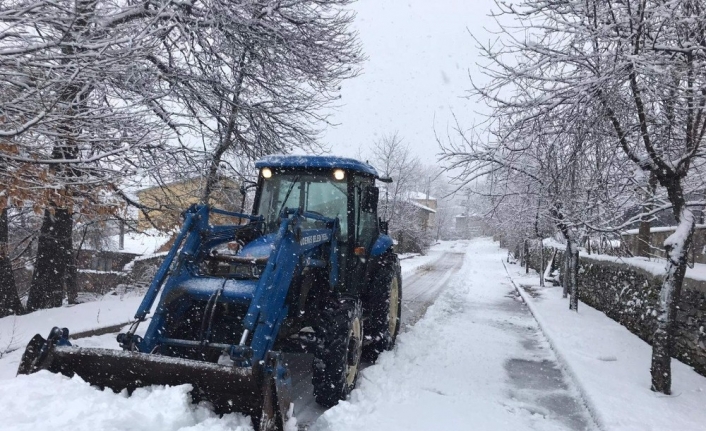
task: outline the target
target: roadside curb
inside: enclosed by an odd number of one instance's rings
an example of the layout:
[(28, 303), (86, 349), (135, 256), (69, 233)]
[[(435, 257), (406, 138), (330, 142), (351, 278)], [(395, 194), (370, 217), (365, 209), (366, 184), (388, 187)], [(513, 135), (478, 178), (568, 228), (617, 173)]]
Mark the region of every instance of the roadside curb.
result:
[(561, 366), (570, 377), (578, 391), (581, 398), (596, 426), (602, 431), (607, 431), (606, 422), (599, 410), (588, 394), (570, 363), (557, 346), (553, 333), (535, 308), (531, 298), (516, 284), (503, 260), (501, 259), (504, 268), (511, 283), (529, 309), (534, 319), (547, 340), (552, 350), (555, 354)]

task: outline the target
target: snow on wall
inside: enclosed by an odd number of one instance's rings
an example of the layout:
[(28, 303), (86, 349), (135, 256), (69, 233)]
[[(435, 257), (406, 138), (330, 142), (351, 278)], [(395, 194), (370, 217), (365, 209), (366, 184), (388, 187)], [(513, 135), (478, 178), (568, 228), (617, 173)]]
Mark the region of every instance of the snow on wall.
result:
[[(645, 258), (625, 258), (603, 255), (588, 255), (581, 252), (580, 257), (579, 282), (579, 296), (581, 301), (601, 311), (650, 344), (656, 325), (655, 309), (658, 299), (666, 264), (664, 260), (650, 261)], [(695, 268), (688, 268), (677, 315), (675, 344), (674, 349), (675, 357), (692, 366), (699, 373), (706, 376), (706, 295), (706, 265), (695, 264)], [(530, 267), (539, 271), (538, 250), (531, 249)], [(552, 243), (557, 246), (557, 260), (561, 261), (564, 246)]]

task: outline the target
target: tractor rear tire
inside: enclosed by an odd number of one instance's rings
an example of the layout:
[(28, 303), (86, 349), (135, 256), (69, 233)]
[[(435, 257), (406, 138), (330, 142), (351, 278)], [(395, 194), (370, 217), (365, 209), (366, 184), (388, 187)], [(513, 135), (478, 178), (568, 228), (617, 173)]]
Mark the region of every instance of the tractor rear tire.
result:
[(332, 304), (321, 313), (317, 330), (317, 338), (319, 342), (314, 354), (312, 382), (317, 403), (328, 409), (347, 397), (355, 386), (357, 380), (362, 350), (363, 330), (362, 308), (359, 300), (347, 299), (336, 304)]
[(366, 337), (369, 341), (364, 345), (362, 358), (364, 362), (374, 363), (382, 352), (390, 350), (394, 347), (401, 323), (402, 288), (402, 282), (397, 265), (390, 264), (380, 268), (373, 285), (373, 291), (368, 303), (369, 311), (369, 316), (366, 322)]

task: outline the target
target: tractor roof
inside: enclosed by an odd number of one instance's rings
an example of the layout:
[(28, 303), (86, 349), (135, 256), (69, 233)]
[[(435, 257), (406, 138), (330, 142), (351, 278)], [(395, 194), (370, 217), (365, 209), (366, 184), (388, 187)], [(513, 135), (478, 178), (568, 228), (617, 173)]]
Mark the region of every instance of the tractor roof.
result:
[(268, 167), (277, 168), (321, 169), (333, 169), (338, 168), (357, 172), (370, 175), (379, 179), (380, 177), (375, 168), (368, 164), (354, 159), (332, 156), (308, 155), (270, 155), (262, 158), (255, 163), (256, 168)]

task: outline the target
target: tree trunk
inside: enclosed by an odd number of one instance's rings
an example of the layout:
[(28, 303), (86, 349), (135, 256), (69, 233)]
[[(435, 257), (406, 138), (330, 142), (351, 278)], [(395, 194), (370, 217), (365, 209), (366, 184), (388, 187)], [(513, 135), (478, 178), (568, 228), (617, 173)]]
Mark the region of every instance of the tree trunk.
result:
[(567, 298), (569, 293), (570, 287), (569, 275), (570, 261), (570, 255), (567, 244), (567, 248), (564, 254), (564, 258), (562, 263), (563, 267), (561, 273), (561, 282), (563, 290), (562, 297)]
[(20, 301), (16, 287), (9, 253), (8, 240), (8, 209), (4, 208), (0, 213), (0, 317), (3, 317), (14, 314), (22, 314), (24, 310)]
[(66, 273), (64, 279), (65, 280), (64, 285), (67, 300), (68, 304), (78, 304), (78, 272), (76, 262), (76, 257), (74, 253), (71, 253), (69, 257), (70, 260), (67, 265)]
[[(671, 394), (671, 361), (677, 306), (680, 300), (682, 286), (688, 259), (688, 252), (693, 238), (694, 222), (693, 214), (686, 208), (677, 218), (679, 222), (676, 231), (665, 240), (664, 246), (668, 259), (666, 275), (662, 284), (656, 309), (657, 315), (657, 328), (653, 334), (651, 371), (652, 381), (652, 390), (666, 394)], [(675, 211), (679, 208), (675, 205)]]
[(579, 259), (579, 250), (577, 244), (570, 241), (571, 247), (570, 253), (567, 246), (567, 254), (569, 254), (569, 258), (568, 262), (569, 268), (569, 272), (568, 277), (570, 289), (570, 297), (569, 308), (574, 311), (578, 311), (578, 302), (579, 292), (578, 281)]
[(38, 241), (37, 255), (27, 305), (27, 310), (32, 311), (45, 308), (62, 306), (64, 291), (64, 282), (68, 265), (71, 261), (72, 247), (72, 232), (73, 220), (68, 208), (56, 208), (53, 214), (49, 209), (45, 209), (43, 221)]
[(545, 287), (545, 255), (542, 238), (540, 238), (539, 246), (540, 252), (540, 283), (540, 287)]
[[(650, 257), (651, 239), (650, 231), (651, 227), (650, 216), (643, 215), (640, 221), (637, 242), (638, 240), (637, 249), (637, 256)], [(646, 214), (653, 210), (653, 204), (652, 200), (656, 191), (657, 183), (657, 178), (654, 173), (650, 173), (648, 189), (648, 195), (643, 206), (642, 212)]]
[[(72, 201), (65, 196), (63, 200), (47, 202), (39, 238), (35, 265), (27, 305), (28, 311), (51, 307), (57, 307), (62, 305), (68, 265), (73, 261), (72, 239), (73, 221), (71, 210)], [(64, 89), (60, 99), (65, 105), (68, 120), (57, 126), (58, 139), (52, 151), (52, 159), (61, 160), (74, 160), (79, 158), (80, 150), (75, 138), (81, 135), (82, 129), (79, 121), (74, 121), (70, 114), (75, 114), (78, 119), (87, 109), (87, 100), (93, 89), (89, 82), (73, 82)], [(94, 0), (75, 0), (75, 21), (71, 31), (67, 33), (67, 41), (74, 42), (80, 41), (90, 32), (98, 2)], [(58, 164), (51, 167), (55, 175), (75, 181), (76, 177), (83, 176), (84, 172), (71, 165)], [(85, 49), (78, 43), (72, 45), (68, 43), (61, 49), (66, 56), (80, 56)]]

